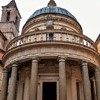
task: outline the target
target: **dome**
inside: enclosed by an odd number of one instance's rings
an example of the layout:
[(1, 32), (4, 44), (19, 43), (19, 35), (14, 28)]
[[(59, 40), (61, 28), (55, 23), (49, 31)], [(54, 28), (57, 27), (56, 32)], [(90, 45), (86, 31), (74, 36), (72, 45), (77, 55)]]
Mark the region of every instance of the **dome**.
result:
[(77, 21), (75, 17), (69, 12), (65, 9), (55, 6), (51, 6), (53, 7), (45, 7), (35, 11), (30, 17), (28, 20), (35, 17), (39, 15), (46, 14), (50, 13), (59, 14), (70, 17), (71, 18), (72, 18)]
[(29, 18), (28, 20), (29, 20), (43, 14), (51, 14), (49, 13), (54, 14), (58, 14), (66, 16), (71, 18), (75, 20), (76, 22), (77, 20), (70, 12), (63, 8), (57, 7), (55, 2), (53, 0), (49, 0), (51, 1), (48, 3), (48, 6), (35, 11)]
[[(63, 8), (57, 6), (54, 0), (50, 0), (47, 6), (37, 10), (30, 16), (24, 25), (22, 30), (22, 33), (27, 33), (28, 31), (33, 31), (33, 30), (43, 30), (43, 29), (47, 29), (49, 23), (50, 24), (50, 22), (49, 21), (47, 21), (47, 19), (51, 18), (51, 17), (48, 17), (48, 15), (52, 15), (52, 18), (53, 20), (51, 21), (51, 24), (53, 24), (53, 27), (54, 29), (58, 29), (58, 27), (60, 28), (61, 27), (62, 29), (69, 30), (69, 31), (75, 31), (77, 33), (78, 32), (78, 33), (83, 33), (82, 28), (79, 22), (77, 20), (69, 11)], [(66, 27), (66, 25), (65, 25), (65, 27), (62, 24), (60, 25), (60, 23), (57, 22), (59, 24), (59, 26), (56, 25), (56, 24), (54, 25), (53, 23), (55, 23), (56, 22), (56, 19), (59, 19), (60, 20), (60, 19), (63, 20), (62, 22), (63, 23), (63, 21), (68, 22), (64, 24), (68, 24), (69, 23), (69, 26), (71, 25), (71, 28)], [(36, 25), (36, 24), (38, 24), (38, 23), (36, 23), (34, 24), (34, 22), (39, 22), (41, 25)], [(45, 25), (44, 26), (41, 26), (42, 25), (42, 23), (44, 24), (44, 21), (45, 21)], [(39, 20), (41, 20), (41, 21), (38, 21), (38, 18), (39, 18)], [(43, 22), (40, 22), (43, 21)], [(43, 16), (45, 16), (43, 17)], [(68, 19), (70, 19), (68, 20)], [(53, 16), (54, 15), (54, 16)], [(33, 20), (33, 21), (32, 20)], [(31, 22), (32, 21), (32, 22)], [(72, 24), (71, 24), (72, 23)], [(36, 26), (35, 26), (36, 25)], [(38, 26), (38, 27), (37, 27)], [(74, 26), (75, 26), (75, 27)], [(30, 27), (30, 28), (29, 28)], [(66, 28), (65, 27), (66, 27)], [(72, 28), (73, 27), (73, 28)], [(29, 28), (29, 29), (28, 28)], [(32, 28), (32, 29), (31, 29)], [(36, 29), (35, 29), (36, 28)]]

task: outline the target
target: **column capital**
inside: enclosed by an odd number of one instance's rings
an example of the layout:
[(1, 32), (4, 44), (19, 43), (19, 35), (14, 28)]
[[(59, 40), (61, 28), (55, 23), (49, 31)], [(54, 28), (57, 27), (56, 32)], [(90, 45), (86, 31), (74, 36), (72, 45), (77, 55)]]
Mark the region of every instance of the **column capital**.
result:
[(17, 67), (19, 65), (15, 64), (12, 64), (12, 67)]
[(83, 60), (82, 62), (82, 66), (87, 66), (88, 64), (88, 62)]
[(32, 63), (38, 63), (38, 60), (36, 59), (32, 59)]
[(32, 63), (38, 63), (39, 59), (39, 57), (35, 56), (37, 57), (32, 57)]
[(58, 61), (61, 62), (66, 62), (64, 61), (68, 58), (67, 57), (63, 56), (58, 56)]

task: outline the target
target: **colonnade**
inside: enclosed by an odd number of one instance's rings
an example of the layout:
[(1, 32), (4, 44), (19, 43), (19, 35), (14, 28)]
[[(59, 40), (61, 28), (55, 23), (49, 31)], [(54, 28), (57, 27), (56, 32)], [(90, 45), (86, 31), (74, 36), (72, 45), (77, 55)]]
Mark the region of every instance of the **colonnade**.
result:
[[(9, 73), (7, 69), (6, 68), (3, 72), (3, 78), (2, 87), (1, 98), (0, 100), (16, 100), (16, 91), (17, 79), (18, 67), (15, 63), (14, 65), (13, 63), (11, 73), (11, 79), (9, 84)], [(66, 74), (67, 74), (65, 70), (66, 59), (62, 57), (60, 57), (59, 60), (59, 100), (67, 100), (67, 96), (66, 83)], [(28, 100), (37, 100), (37, 89), (38, 73), (38, 60), (37, 58), (35, 59), (36, 58), (32, 59), (31, 73), (30, 86), (30, 93), (29, 95), (30, 99)], [(84, 96), (85, 100), (92, 100), (91, 97), (90, 83), (89, 76), (88, 67), (88, 63), (83, 61), (82, 64), (82, 74), (83, 78), (84, 92)], [(97, 100), (100, 100), (100, 79), (99, 68), (95, 68), (95, 72), (96, 88), (96, 92)], [(8, 91), (8, 84), (10, 88), (9, 89), (9, 94)]]

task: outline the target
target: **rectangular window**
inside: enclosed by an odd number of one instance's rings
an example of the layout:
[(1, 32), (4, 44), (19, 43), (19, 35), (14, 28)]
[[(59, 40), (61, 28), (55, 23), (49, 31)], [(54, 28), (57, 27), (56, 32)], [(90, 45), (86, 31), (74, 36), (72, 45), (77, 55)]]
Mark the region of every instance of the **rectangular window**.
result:
[(79, 82), (76, 82), (76, 86), (77, 94), (77, 100), (80, 100), (80, 86)]
[(25, 83), (23, 83), (22, 92), (22, 100), (24, 100), (24, 93)]
[(91, 86), (91, 94), (92, 100), (95, 100), (95, 92), (94, 81), (91, 80), (90, 82)]

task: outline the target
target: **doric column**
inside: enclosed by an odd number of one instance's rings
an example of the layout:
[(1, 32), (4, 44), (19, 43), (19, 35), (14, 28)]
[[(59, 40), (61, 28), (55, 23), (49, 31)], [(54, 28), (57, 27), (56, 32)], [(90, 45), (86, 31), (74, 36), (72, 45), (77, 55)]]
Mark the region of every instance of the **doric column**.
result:
[(18, 75), (19, 79), (17, 89), (18, 87), (17, 92), (17, 99), (15, 100), (22, 100), (23, 91), (24, 85), (23, 87), (23, 83), (21, 71), (20, 69), (18, 72)]
[(100, 75), (99, 68), (96, 68), (95, 71), (95, 75), (96, 87), (96, 92), (97, 100), (100, 100)]
[(30, 83), (29, 85), (29, 80), (30, 68), (28, 67), (26, 68), (25, 69), (26, 73), (25, 71), (25, 83), (24, 96), (24, 100), (29, 100), (29, 87)]
[(11, 78), (10, 85), (9, 89), (8, 100), (16, 100), (16, 92), (17, 78), (17, 66), (18, 65), (14, 64), (12, 66)]
[(38, 68), (38, 60), (37, 59), (33, 59), (32, 62), (31, 70), (31, 74), (30, 87), (30, 100), (37, 100), (37, 82)]
[(82, 72), (83, 76), (84, 88), (84, 94), (85, 98), (84, 96), (85, 100), (91, 100), (91, 92), (90, 83), (88, 70), (88, 66), (87, 62), (82, 62)]
[(66, 76), (65, 63), (65, 59), (63, 58), (59, 58), (59, 100), (67, 100), (67, 96), (65, 95), (67, 95), (66, 90)]
[(6, 100), (7, 98), (8, 88), (9, 78), (8, 71), (6, 70), (3, 71), (3, 78), (2, 85), (1, 89), (2, 87), (1, 92), (1, 99), (0, 100)]

